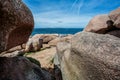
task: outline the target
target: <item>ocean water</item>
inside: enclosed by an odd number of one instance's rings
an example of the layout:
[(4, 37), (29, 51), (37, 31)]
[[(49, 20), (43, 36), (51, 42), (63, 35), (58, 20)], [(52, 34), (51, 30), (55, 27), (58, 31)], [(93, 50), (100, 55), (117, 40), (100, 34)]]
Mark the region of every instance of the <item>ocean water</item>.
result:
[(31, 35), (40, 34), (64, 34), (62, 35), (67, 34), (76, 34), (74, 33), (80, 32), (84, 29), (82, 28), (35, 28), (32, 33)]

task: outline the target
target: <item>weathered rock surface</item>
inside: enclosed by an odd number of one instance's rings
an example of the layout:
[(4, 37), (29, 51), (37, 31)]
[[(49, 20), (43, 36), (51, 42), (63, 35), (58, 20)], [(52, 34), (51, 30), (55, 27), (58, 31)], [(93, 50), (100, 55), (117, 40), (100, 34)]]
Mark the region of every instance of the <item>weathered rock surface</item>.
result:
[[(63, 80), (81, 80), (79, 79), (83, 80), (81, 78), (77, 79), (75, 79), (76, 75), (73, 75), (75, 74), (70, 71), (73, 70), (72, 65), (74, 65), (74, 63), (72, 63), (70, 59), (71, 57), (70, 58), (71, 49), (70, 51), (71, 47), (71, 44), (70, 43), (62, 42), (60, 43), (58, 43), (57, 46), (57, 53), (54, 59), (54, 63), (59, 69), (60, 67), (61, 73), (62, 71), (62, 76)], [(77, 71), (74, 70), (76, 73), (78, 70)]]
[(58, 43), (62, 41), (60, 37), (58, 37), (52, 40), (48, 43), (50, 46), (56, 46), (57, 44)]
[(72, 37), (74, 36), (72, 35), (67, 35), (69, 36), (62, 37), (58, 37), (52, 40), (48, 43), (50, 46), (55, 46), (60, 42), (70, 42)]
[(25, 48), (26, 44), (21, 44), (23, 45), (16, 46), (9, 49), (0, 53), (0, 57), (12, 57), (23, 56), (25, 53)]
[(1, 52), (8, 49), (21, 44), (26, 42), (32, 31), (34, 24), (32, 13), (30, 11), (26, 6), (21, 0), (0, 0), (0, 52)]
[(42, 48), (43, 40), (44, 39), (37, 38), (39, 39), (35, 38), (37, 39), (29, 39), (27, 43), (26, 42), (25, 52), (37, 51), (41, 49)]
[(41, 67), (44, 68), (53, 68), (53, 62), (52, 61), (56, 53), (56, 47), (50, 47), (52, 48), (48, 48), (41, 51), (35, 52), (31, 53), (33, 54), (26, 55), (24, 56), (31, 57), (37, 60), (41, 63)]
[(112, 21), (113, 21), (115, 26), (118, 28), (120, 28), (120, 8), (119, 8), (115, 10), (111, 12), (110, 12), (109, 16)]
[[(77, 34), (72, 38), (71, 43), (59, 43), (57, 46), (57, 53), (58, 59), (60, 66), (60, 68), (62, 72), (63, 80), (120, 80), (120, 39), (111, 35), (106, 35), (98, 34), (87, 32), (82, 32)], [(58, 63), (57, 64), (58, 66)]]
[(84, 30), (84, 31), (97, 33), (102, 34), (110, 34), (115, 36), (120, 37), (120, 35), (115, 33), (120, 32), (117, 30), (120, 30), (120, 8), (119, 8), (113, 11), (108, 15), (100, 15), (96, 16), (91, 20), (90, 21)]
[(19, 57), (9, 58), (1, 57), (0, 60), (0, 80), (52, 80), (52, 79), (49, 73), (43, 70), (38, 66), (33, 63), (32, 63), (27, 59), (23, 57)]
[(25, 52), (24, 50), (17, 50), (12, 52), (8, 52), (6, 51), (1, 53), (0, 56), (1, 57), (13, 57), (22, 56), (26, 53)]
[[(106, 30), (110, 29), (109, 28), (108, 23), (107, 25), (107, 21), (108, 21), (111, 19), (107, 16), (109, 15), (98, 15), (96, 16), (91, 20), (90, 21), (84, 30), (85, 31), (89, 32), (102, 33), (106, 33)], [(111, 25), (111, 27), (112, 27), (112, 26)]]
[(39, 38), (43, 39), (43, 43), (47, 43), (52, 40), (56, 38), (58, 35), (56, 34), (37, 34), (32, 37), (34, 39), (39, 39)]
[(37, 34), (33, 36), (34, 37), (29, 38), (28, 42), (26, 44), (25, 51), (28, 52), (35, 51), (39, 51), (42, 47), (42, 49), (45, 48), (49, 48), (53, 46), (55, 46), (60, 42), (70, 42), (70, 41), (73, 36), (74, 35), (69, 35), (62, 37), (61, 37), (56, 34)]

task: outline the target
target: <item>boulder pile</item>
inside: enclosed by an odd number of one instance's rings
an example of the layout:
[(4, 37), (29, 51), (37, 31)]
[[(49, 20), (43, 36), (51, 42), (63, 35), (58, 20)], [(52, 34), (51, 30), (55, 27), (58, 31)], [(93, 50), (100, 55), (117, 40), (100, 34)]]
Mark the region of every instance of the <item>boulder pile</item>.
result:
[(98, 15), (96, 16), (91, 20), (90, 21), (84, 30), (84, 31), (97, 33), (102, 34), (110, 34), (115, 36), (120, 37), (120, 33), (119, 35), (120, 31), (120, 8), (119, 8), (115, 10), (110, 12), (109, 14), (103, 15)]
[(63, 80), (120, 80), (120, 35), (119, 37), (120, 29), (119, 25), (120, 21), (120, 8), (118, 8), (110, 13), (109, 15), (100, 15), (96, 16), (90, 21), (86, 27), (83, 32), (78, 33), (73, 36), (70, 43), (65, 42), (59, 43), (57, 45), (57, 53), (54, 59), (54, 62), (57, 67), (61, 70)]

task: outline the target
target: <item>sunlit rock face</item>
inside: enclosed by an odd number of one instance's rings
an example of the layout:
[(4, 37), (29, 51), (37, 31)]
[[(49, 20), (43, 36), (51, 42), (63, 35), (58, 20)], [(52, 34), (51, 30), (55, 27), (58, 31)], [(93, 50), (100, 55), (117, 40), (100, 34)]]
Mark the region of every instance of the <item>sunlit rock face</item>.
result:
[(98, 15), (96, 16), (90, 20), (90, 21), (86, 27), (85, 27), (84, 31), (97, 33), (101, 33), (102, 34), (106, 32), (107, 29), (108, 31), (109, 27), (107, 24), (107, 20), (108, 21), (111, 19), (107, 16), (109, 15)]
[(112, 11), (108, 14), (104, 15), (98, 15), (91, 19), (87, 26), (85, 27), (84, 31), (89, 32), (97, 33), (102, 34), (108, 34), (113, 35), (120, 38), (120, 34), (119, 36), (120, 30), (120, 8), (116, 8), (118, 9)]
[(56, 60), (53, 62), (57, 62), (54, 64), (57, 65), (61, 69), (63, 80), (120, 80), (120, 38), (118, 38), (114, 36), (106, 34), (107, 35), (93, 33), (89, 32), (82, 32), (75, 34), (71, 40), (71, 43), (61, 43), (57, 44), (57, 53), (54, 59)]
[(34, 22), (33, 17), (31, 12), (21, 0), (0, 0), (0, 52), (1, 52), (8, 49), (21, 44), (26, 42), (32, 31), (34, 24)]

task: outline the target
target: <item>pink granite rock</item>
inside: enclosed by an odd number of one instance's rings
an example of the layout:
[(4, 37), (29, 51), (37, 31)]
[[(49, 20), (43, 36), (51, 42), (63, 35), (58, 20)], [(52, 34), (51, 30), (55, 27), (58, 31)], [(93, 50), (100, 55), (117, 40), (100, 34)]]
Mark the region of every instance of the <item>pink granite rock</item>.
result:
[(34, 22), (33, 17), (31, 12), (24, 3), (20, 0), (0, 0), (0, 52), (1, 52), (8, 49), (21, 44), (26, 42), (28, 39), (31, 33), (34, 26)]

